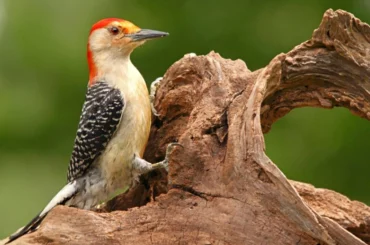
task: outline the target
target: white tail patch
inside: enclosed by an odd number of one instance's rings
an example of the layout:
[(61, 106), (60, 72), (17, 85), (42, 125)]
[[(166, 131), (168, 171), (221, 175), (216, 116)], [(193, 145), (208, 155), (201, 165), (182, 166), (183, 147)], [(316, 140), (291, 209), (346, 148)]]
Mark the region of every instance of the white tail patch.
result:
[(78, 187), (76, 181), (72, 181), (74, 182), (69, 183), (60, 190), (57, 194), (48, 204), (40, 214), (39, 214), (35, 217), (24, 227), (19, 230), (14, 234), (10, 236), (8, 240), (5, 244), (7, 244), (17, 239), (25, 234), (29, 233), (28, 232), (36, 230), (39, 226), (41, 222), (50, 210), (59, 204), (63, 204), (76, 194)]
[(65, 202), (66, 200), (71, 198), (75, 193), (77, 189), (77, 186), (76, 181), (72, 181), (74, 182), (69, 183), (62, 188), (53, 198), (47, 205), (40, 214), (41, 217), (45, 215), (53, 208), (57, 205)]

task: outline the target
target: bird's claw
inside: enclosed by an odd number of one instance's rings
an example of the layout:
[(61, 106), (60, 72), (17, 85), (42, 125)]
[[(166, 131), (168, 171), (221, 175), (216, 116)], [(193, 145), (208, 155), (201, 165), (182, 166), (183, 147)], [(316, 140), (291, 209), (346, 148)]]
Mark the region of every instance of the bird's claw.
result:
[(156, 91), (159, 85), (163, 78), (164, 77), (158, 77), (156, 80), (151, 83), (150, 90), (150, 99), (151, 109), (153, 114), (158, 117), (159, 115), (154, 106), (154, 101), (156, 93)]
[(166, 153), (166, 159), (170, 153), (171, 155), (172, 150), (173, 152), (174, 147), (179, 146), (183, 148), (184, 148), (182, 144), (181, 146), (181, 144), (176, 142), (172, 142), (171, 144), (170, 142), (167, 146)]
[(162, 164), (163, 168), (165, 168), (168, 173), (169, 169), (168, 164), (169, 162), (169, 156), (172, 152), (176, 146), (180, 146), (180, 147), (184, 148), (183, 145), (180, 144), (176, 142), (171, 142), (173, 143), (169, 143), (167, 146), (165, 158), (161, 163), (161, 166)]

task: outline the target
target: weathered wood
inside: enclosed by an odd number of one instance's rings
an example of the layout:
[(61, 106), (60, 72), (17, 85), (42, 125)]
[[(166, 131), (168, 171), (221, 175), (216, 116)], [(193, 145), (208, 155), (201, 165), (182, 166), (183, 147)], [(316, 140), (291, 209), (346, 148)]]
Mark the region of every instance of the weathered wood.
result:
[(314, 31), (312, 39), (296, 47), (290, 53), (277, 55), (265, 68), (251, 72), (241, 60), (227, 60), (212, 52), (205, 56), (186, 56), (168, 69), (157, 92), (155, 104), (160, 117), (154, 120), (146, 155), (147, 159), (154, 162), (162, 158), (166, 144), (178, 140), (185, 148), (177, 148), (171, 155), (168, 177), (162, 170), (142, 177), (142, 183), (106, 205), (106, 210), (126, 210), (107, 213), (100, 213), (58, 206), (48, 215), (38, 231), (23, 237), (13, 244), (218, 244), (344, 244), (370, 244), (370, 208), (330, 190), (316, 189), (310, 185), (288, 180), (266, 154), (263, 134), (269, 131), (273, 123), (294, 108), (306, 106), (329, 108), (336, 106), (346, 107), (356, 115), (370, 120), (370, 27), (346, 12), (327, 10), (319, 27)]

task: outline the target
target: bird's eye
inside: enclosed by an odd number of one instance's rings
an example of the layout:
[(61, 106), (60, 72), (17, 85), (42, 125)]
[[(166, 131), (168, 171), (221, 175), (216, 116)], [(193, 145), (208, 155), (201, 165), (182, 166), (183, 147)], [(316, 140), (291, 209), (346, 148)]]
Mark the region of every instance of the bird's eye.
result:
[(116, 27), (112, 27), (108, 30), (114, 35), (115, 35), (119, 34), (120, 30)]

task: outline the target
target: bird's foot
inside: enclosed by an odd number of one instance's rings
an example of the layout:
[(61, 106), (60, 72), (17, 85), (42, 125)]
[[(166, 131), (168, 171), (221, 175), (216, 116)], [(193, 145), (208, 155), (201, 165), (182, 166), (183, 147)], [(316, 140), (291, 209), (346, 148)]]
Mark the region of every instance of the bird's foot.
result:
[(158, 166), (157, 168), (166, 168), (164, 169), (168, 172), (169, 171), (168, 164), (169, 156), (172, 152), (176, 146), (181, 146), (183, 149), (183, 146), (181, 144), (174, 142), (167, 145), (167, 146), (165, 158), (163, 161), (156, 163)]
[(152, 113), (156, 116), (160, 116), (159, 115), (154, 106), (154, 101), (156, 93), (156, 91), (159, 85), (163, 78), (164, 77), (158, 77), (156, 80), (151, 83), (150, 90), (150, 100)]
[(164, 168), (168, 173), (168, 162), (169, 156), (172, 152), (174, 150), (175, 146), (179, 146), (183, 147), (181, 144), (173, 142), (173, 143), (168, 144), (166, 151), (165, 159), (159, 162), (152, 164), (141, 158), (135, 155), (133, 159), (132, 165), (135, 170), (138, 174), (144, 174), (156, 169)]

